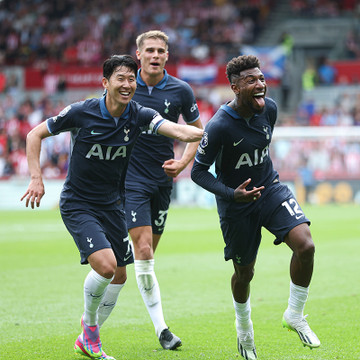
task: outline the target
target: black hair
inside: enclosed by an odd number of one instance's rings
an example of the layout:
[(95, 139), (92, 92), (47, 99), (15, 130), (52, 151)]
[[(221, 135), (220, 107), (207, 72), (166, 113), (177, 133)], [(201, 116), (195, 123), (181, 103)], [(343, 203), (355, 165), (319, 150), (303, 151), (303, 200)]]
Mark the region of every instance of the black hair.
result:
[(242, 56), (235, 57), (231, 60), (228, 63), (226, 67), (226, 74), (229, 81), (232, 84), (233, 80), (239, 77), (241, 72), (248, 69), (256, 68), (256, 67), (260, 69), (260, 62), (258, 58), (256, 56), (252, 55), (240, 55)]
[(109, 79), (115, 70), (117, 68), (120, 66), (124, 66), (128, 68), (133, 71), (135, 76), (137, 75), (138, 66), (137, 63), (134, 58), (130, 55), (112, 55), (109, 59), (105, 60), (103, 64), (103, 76), (107, 79)]

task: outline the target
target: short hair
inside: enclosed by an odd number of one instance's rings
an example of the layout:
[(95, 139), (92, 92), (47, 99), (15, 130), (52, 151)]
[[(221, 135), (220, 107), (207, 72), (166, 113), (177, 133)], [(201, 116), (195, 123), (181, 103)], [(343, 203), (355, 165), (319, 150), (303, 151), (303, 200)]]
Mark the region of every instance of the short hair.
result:
[(169, 39), (167, 35), (163, 32), (159, 30), (150, 30), (150, 31), (143, 33), (138, 36), (136, 40), (136, 44), (139, 51), (141, 49), (143, 45), (145, 40), (152, 38), (154, 39), (158, 39), (162, 40), (165, 44), (166, 45), (166, 49), (168, 49), (168, 43)]
[(226, 74), (228, 79), (230, 83), (234, 83), (233, 82), (234, 79), (239, 77), (241, 72), (248, 69), (256, 68), (256, 67), (260, 69), (260, 62), (258, 58), (256, 56), (252, 55), (240, 55), (242, 56), (235, 57), (229, 61), (226, 67)]
[(137, 74), (138, 67), (137, 63), (134, 58), (130, 55), (112, 55), (111, 57), (104, 61), (103, 66), (103, 75), (106, 79), (110, 79), (113, 73), (119, 66), (123, 66), (129, 68), (132, 72), (133, 70), (135, 77)]

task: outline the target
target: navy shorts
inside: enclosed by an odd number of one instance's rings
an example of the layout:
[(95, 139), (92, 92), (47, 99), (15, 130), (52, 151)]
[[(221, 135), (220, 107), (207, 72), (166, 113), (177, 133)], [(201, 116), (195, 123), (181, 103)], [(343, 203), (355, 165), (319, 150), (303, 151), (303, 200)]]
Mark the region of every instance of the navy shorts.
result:
[(124, 211), (119, 209), (113, 210), (105, 210), (97, 208), (89, 208), (89, 205), (84, 203), (77, 203), (75, 207), (72, 202), (72, 206), (67, 206), (65, 202), (61, 202), (60, 209), (63, 221), (69, 232), (72, 236), (79, 250), (81, 258), (81, 264), (88, 264), (87, 257), (96, 251), (106, 248), (111, 248), (115, 255), (117, 262), (117, 266), (124, 266), (134, 262), (133, 255), (129, 240)]
[(226, 245), (224, 251), (225, 260), (233, 260), (240, 265), (247, 265), (255, 260), (261, 240), (261, 230), (263, 226), (265, 228), (275, 236), (278, 242), (282, 242), (291, 229), (302, 223), (308, 223), (310, 226), (310, 221), (305, 215), (290, 189), (286, 185), (279, 183), (275, 183), (270, 186), (257, 202), (254, 201), (253, 210), (245, 213), (240, 206), (238, 211), (227, 212), (227, 216), (221, 216), (220, 211), (220, 223), (224, 240)]
[(172, 188), (168, 186), (162, 186), (138, 183), (135, 189), (132, 187), (126, 187), (126, 192), (125, 209), (128, 229), (143, 226), (152, 226), (152, 232), (155, 234), (162, 234), (164, 230), (169, 207)]

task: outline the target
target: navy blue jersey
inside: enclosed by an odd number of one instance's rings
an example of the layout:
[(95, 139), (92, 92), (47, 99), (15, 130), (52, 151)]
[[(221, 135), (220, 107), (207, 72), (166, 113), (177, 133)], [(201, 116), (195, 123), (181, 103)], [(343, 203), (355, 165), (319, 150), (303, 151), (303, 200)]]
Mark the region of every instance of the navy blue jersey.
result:
[[(277, 108), (275, 103), (272, 99), (266, 98), (264, 111), (247, 120), (239, 116), (239, 114), (227, 105), (222, 105), (206, 126), (203, 137), (197, 151), (193, 171), (196, 170), (196, 163), (204, 166), (197, 167), (202, 169), (203, 174), (215, 161), (216, 180), (206, 186), (207, 190), (214, 192), (217, 196), (218, 201), (224, 200), (228, 202), (233, 200), (233, 190), (249, 178), (252, 179), (248, 191), (254, 187), (266, 186), (273, 182), (279, 175), (273, 168), (272, 162), (269, 153), (269, 146), (272, 138), (272, 134), (277, 115)], [(236, 203), (240, 206), (245, 207), (252, 203)], [(204, 184), (197, 181), (192, 174), (193, 180), (203, 187)], [(208, 176), (204, 181), (209, 180)]]
[[(112, 117), (105, 106), (105, 96), (100, 99), (94, 98), (70, 105), (54, 117), (47, 119), (47, 126), (50, 133), (55, 135), (61, 132), (71, 131), (71, 155), (68, 173), (64, 186), (61, 197), (74, 201), (83, 201), (93, 203), (99, 206), (114, 207), (119, 204), (119, 200), (123, 201), (123, 189), (126, 170), (132, 149), (137, 138), (142, 131), (152, 128), (152, 131), (156, 132), (162, 118), (154, 109), (146, 108), (131, 100), (121, 117), (117, 120)], [(154, 118), (157, 122), (156, 126), (152, 127)]]
[[(181, 114), (186, 123), (192, 123), (199, 119), (199, 112), (193, 92), (190, 86), (185, 82), (170, 75), (165, 71), (164, 77), (158, 84), (151, 88), (147, 86), (141, 78), (139, 68), (137, 79), (137, 88), (133, 99), (144, 106), (152, 108), (159, 112), (162, 117), (173, 122), (177, 123)], [(126, 181), (129, 185), (141, 182), (151, 183), (163, 186), (172, 185), (172, 178), (167, 176), (163, 170), (162, 166), (165, 161), (174, 157), (173, 146), (174, 140), (164, 136), (147, 132), (143, 132), (138, 139), (134, 148), (129, 164)]]

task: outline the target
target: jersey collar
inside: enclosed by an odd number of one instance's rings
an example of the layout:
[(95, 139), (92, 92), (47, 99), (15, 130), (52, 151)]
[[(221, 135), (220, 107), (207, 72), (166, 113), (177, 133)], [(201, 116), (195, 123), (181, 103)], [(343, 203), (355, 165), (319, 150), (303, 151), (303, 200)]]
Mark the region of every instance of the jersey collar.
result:
[[(113, 118), (106, 107), (105, 102), (106, 95), (105, 95), (101, 98), (100, 99), (100, 108), (102, 116), (106, 119), (113, 119)], [(125, 111), (123, 113), (120, 118), (124, 119), (128, 119), (130, 110), (130, 102), (129, 102), (126, 107)]]
[[(166, 85), (168, 78), (168, 74), (166, 70), (164, 68), (164, 76), (161, 81), (154, 86), (155, 87), (159, 89), (163, 89)], [(138, 69), (137, 77), (137, 81), (138, 85), (145, 86), (147, 86), (146, 85), (142, 78), (141, 79), (140, 71), (141, 73), (141, 69), (142, 68)]]
[(220, 108), (226, 112), (232, 117), (237, 119), (241, 119), (241, 117), (236, 111), (226, 104), (223, 105), (222, 104)]
[[(243, 119), (235, 110), (226, 104), (223, 105), (222, 104), (220, 108), (230, 115), (232, 117), (236, 119)], [(254, 118), (258, 116), (258, 114), (255, 114), (251, 117)]]

